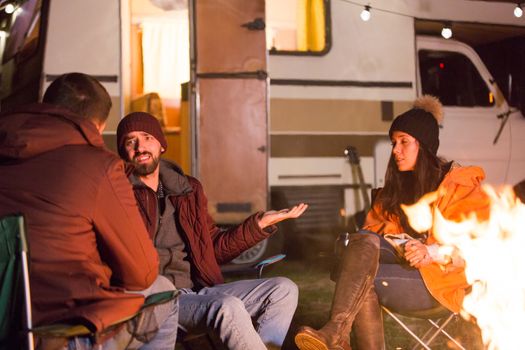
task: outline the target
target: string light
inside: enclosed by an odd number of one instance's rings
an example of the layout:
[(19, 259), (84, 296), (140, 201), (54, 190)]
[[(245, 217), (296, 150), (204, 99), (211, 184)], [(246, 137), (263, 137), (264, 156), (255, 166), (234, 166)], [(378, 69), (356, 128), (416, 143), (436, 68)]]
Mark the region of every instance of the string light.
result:
[[(364, 8), (360, 15), (361, 19), (364, 21), (370, 20), (371, 16), (370, 9), (371, 11), (371, 5), (363, 5), (363, 3), (359, 1), (353, 0), (339, 0), (339, 1), (362, 7), (360, 6), (364, 6)], [(453, 35), (452, 24), (449, 22), (443, 26), (441, 33), (442, 37), (446, 39), (450, 39)], [(374, 7), (374, 11), (378, 11), (382, 13), (387, 13), (410, 18), (415, 18), (413, 15), (396, 11)], [(525, 0), (513, 1), (516, 2), (516, 6), (514, 10), (514, 15), (519, 18), (523, 16), (523, 11), (521, 5), (525, 3)], [(437, 23), (437, 20), (432, 21)], [(511, 2), (512, 0), (508, 1)]]
[(521, 18), (523, 14), (523, 11), (521, 7), (521, 3), (518, 2), (514, 10), (514, 16), (518, 18)]
[(362, 20), (366, 22), (366, 21), (370, 20), (371, 15), (370, 10), (372, 8), (368, 5), (367, 4), (361, 13), (360, 16)]
[[(409, 14), (391, 10), (380, 8), (374, 6), (374, 10), (379, 12), (392, 14), (405, 17), (415, 18), (414, 15)], [(521, 17), (523, 13), (521, 6), (523, 4), (525, 4), (525, 0), (507, 0), (507, 2), (513, 2), (517, 4), (513, 14), (517, 17)], [(339, 1), (350, 4), (355, 5), (360, 7), (365, 6), (365, 10), (360, 13), (362, 14), (368, 9), (368, 13), (372, 6), (368, 5), (364, 5), (362, 1), (356, 0), (339, 0)]]
[(447, 23), (447, 25), (446, 23), (442, 29), (441, 33), (442, 37), (446, 39), (450, 39), (451, 38), (453, 33), (451, 28), (451, 24)]
[[(405, 17), (414, 18), (412, 15), (395, 11), (374, 7), (374, 11), (379, 11), (379, 12), (392, 14)], [(371, 6), (369, 5), (363, 5), (362, 1), (361, 3), (357, 1), (351, 0), (339, 0), (339, 1), (347, 3), (361, 7), (363, 6), (366, 8), (360, 13), (362, 14), (366, 11), (370, 12)]]
[(5, 6), (5, 9), (4, 9), (7, 14), (12, 14), (14, 12), (15, 8), (16, 7), (12, 4), (10, 3)]

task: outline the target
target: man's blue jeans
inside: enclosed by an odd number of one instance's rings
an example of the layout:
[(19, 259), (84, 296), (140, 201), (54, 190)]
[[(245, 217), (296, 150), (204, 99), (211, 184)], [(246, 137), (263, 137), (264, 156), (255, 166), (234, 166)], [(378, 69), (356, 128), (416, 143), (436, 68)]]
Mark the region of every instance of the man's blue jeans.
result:
[(204, 332), (213, 330), (227, 348), (231, 350), (266, 350), (268, 345), (281, 346), (287, 332), (297, 305), (298, 297), (298, 287), (287, 278), (277, 277), (275, 278), (237, 281), (204, 288), (197, 292), (185, 289), (179, 297), (179, 327), (188, 332)]
[[(380, 234), (380, 251), (379, 266), (375, 281), (375, 290), (378, 296), (380, 304), (396, 312), (400, 313), (434, 308), (440, 305), (438, 301), (434, 299), (426, 287), (418, 269), (411, 267), (405, 259), (398, 256), (394, 249)], [(364, 234), (375, 234), (375, 233), (363, 231)]]
[[(153, 338), (147, 344), (135, 339), (126, 326), (122, 328), (112, 337), (108, 339), (102, 344), (94, 345), (89, 337), (78, 337), (70, 340), (67, 345), (63, 350), (118, 350), (129, 349), (152, 350), (173, 350), (175, 346), (178, 326), (178, 308), (177, 299), (155, 306), (153, 310), (153, 316), (159, 328)], [(144, 295), (146, 297), (152, 294), (176, 289), (168, 279), (163, 276), (159, 275), (152, 285), (148, 289), (138, 292), (130, 292)], [(143, 330), (139, 329), (134, 330), (139, 333)]]

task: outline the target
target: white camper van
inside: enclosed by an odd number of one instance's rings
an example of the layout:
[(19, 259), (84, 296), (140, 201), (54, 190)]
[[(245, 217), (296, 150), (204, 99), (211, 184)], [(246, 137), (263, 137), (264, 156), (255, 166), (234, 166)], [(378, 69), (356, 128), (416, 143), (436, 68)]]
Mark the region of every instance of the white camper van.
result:
[[(485, 167), (488, 182), (513, 184), (525, 178), (525, 132), (525, 119), (517, 107), (524, 106), (525, 82), (525, 21), (512, 15), (515, 4), (494, 1), (446, 0), (136, 0), (1, 0), (0, 5), (0, 50), (2, 54), (0, 97), (2, 110), (38, 100), (47, 84), (63, 72), (80, 71), (96, 76), (110, 92), (114, 105), (104, 138), (111, 149), (118, 120), (131, 110), (146, 110), (157, 116), (164, 125), (169, 144), (167, 157), (179, 162), (187, 172), (200, 177), (208, 194), (210, 214), (220, 223), (236, 223), (254, 211), (287, 206), (305, 200), (311, 203), (310, 210), (290, 227), (283, 227), (287, 239), (296, 243), (304, 232), (316, 237), (343, 229), (354, 213), (363, 209), (360, 190), (382, 186), (390, 148), (387, 130), (393, 118), (410, 107), (411, 101), (424, 92), (439, 96), (445, 107), (445, 120), (442, 126), (440, 155), (464, 164), (476, 164)], [(364, 179), (364, 187), (343, 153), (347, 146), (354, 146), (360, 155)], [(268, 252), (266, 241), (238, 260), (253, 261)], [(493, 76), (488, 67), (487, 56), (498, 69), (504, 54), (506, 66)], [(440, 35), (443, 26), (451, 26), (453, 38), (446, 40)], [(4, 11), (10, 3), (17, 5), (11, 14)], [(361, 20), (362, 10), (368, 10), (368, 21)]]
[[(318, 214), (311, 213), (310, 221), (296, 231), (312, 231), (317, 236), (321, 225), (334, 227), (338, 212), (321, 210), (337, 206), (336, 201), (345, 209), (339, 212), (347, 217), (363, 208), (362, 187), (343, 153), (347, 145), (355, 145), (361, 156), (361, 163), (367, 188), (382, 187), (391, 147), (387, 132), (393, 118), (410, 107), (410, 102), (422, 94), (431, 94), (440, 98), (444, 105), (445, 118), (441, 130), (439, 155), (465, 165), (474, 164), (482, 166), (487, 174), (487, 182), (494, 184), (515, 184), (525, 177), (525, 139), (521, 136), (525, 130), (525, 119), (517, 107), (519, 98), (511, 108), (505, 96), (509, 94), (508, 81), (514, 79), (512, 86), (513, 96), (523, 95), (525, 58), (523, 54), (524, 20), (513, 16), (514, 4), (471, 1), (325, 1), (324, 5), (329, 14), (326, 18), (326, 33), (331, 34), (324, 47), (307, 52), (293, 51), (294, 46), (283, 33), (293, 26), (294, 19), (278, 11), (272, 14), (272, 7), (267, 8), (267, 21), (273, 36), (270, 41), (274, 47), (269, 56), (270, 96), (270, 130), (271, 144), (269, 180), (273, 198), (290, 198), (291, 203), (306, 196), (318, 204)], [(505, 63), (511, 53), (515, 59), (499, 81), (505, 91), (505, 95), (474, 46), (497, 62)], [(448, 41), (441, 36), (442, 27), (451, 26), (453, 35)], [(371, 17), (365, 22), (360, 16), (366, 8)], [(275, 10), (283, 2), (275, 1)], [(280, 53), (279, 44), (287, 49)], [(344, 192), (344, 197), (337, 196), (337, 192)], [(272, 29), (272, 17), (277, 21)]]

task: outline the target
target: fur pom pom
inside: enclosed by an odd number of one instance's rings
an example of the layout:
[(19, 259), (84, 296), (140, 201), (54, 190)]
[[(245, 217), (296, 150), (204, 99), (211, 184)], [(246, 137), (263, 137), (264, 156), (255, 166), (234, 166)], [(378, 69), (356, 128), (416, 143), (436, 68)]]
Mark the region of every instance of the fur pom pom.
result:
[(432, 114), (440, 125), (443, 121), (443, 107), (439, 99), (433, 96), (429, 95), (423, 95), (415, 100), (414, 104), (414, 108), (422, 109), (427, 112)]

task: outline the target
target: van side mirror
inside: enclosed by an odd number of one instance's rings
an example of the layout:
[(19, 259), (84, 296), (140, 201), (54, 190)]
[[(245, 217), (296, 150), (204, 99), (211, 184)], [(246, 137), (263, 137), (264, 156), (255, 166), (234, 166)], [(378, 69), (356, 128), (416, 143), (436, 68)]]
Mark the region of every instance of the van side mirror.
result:
[[(508, 110), (498, 115), (497, 116), (498, 119), (501, 119), (501, 123), (498, 131), (493, 141), (493, 144), (496, 144), (498, 141), (502, 131), (506, 124), (508, 120), (510, 115), (513, 113), (518, 112), (518, 109), (513, 109), (512, 108), (513, 105), (511, 100), (512, 96), (512, 76), (513, 75), (509, 74), (508, 79), (507, 101), (508, 105)], [(522, 106), (518, 105), (519, 109)]]
[(505, 94), (504, 94), (506, 99), (509, 106), (510, 107), (514, 105), (514, 100), (512, 92), (513, 84), (513, 79), (512, 74), (509, 73), (507, 79), (507, 89)]
[(507, 92), (505, 95), (509, 107), (514, 107), (521, 111), (523, 116), (525, 109), (525, 89), (521, 89), (524, 82), (520, 84), (520, 81), (513, 81), (513, 76), (509, 73), (507, 81)]

